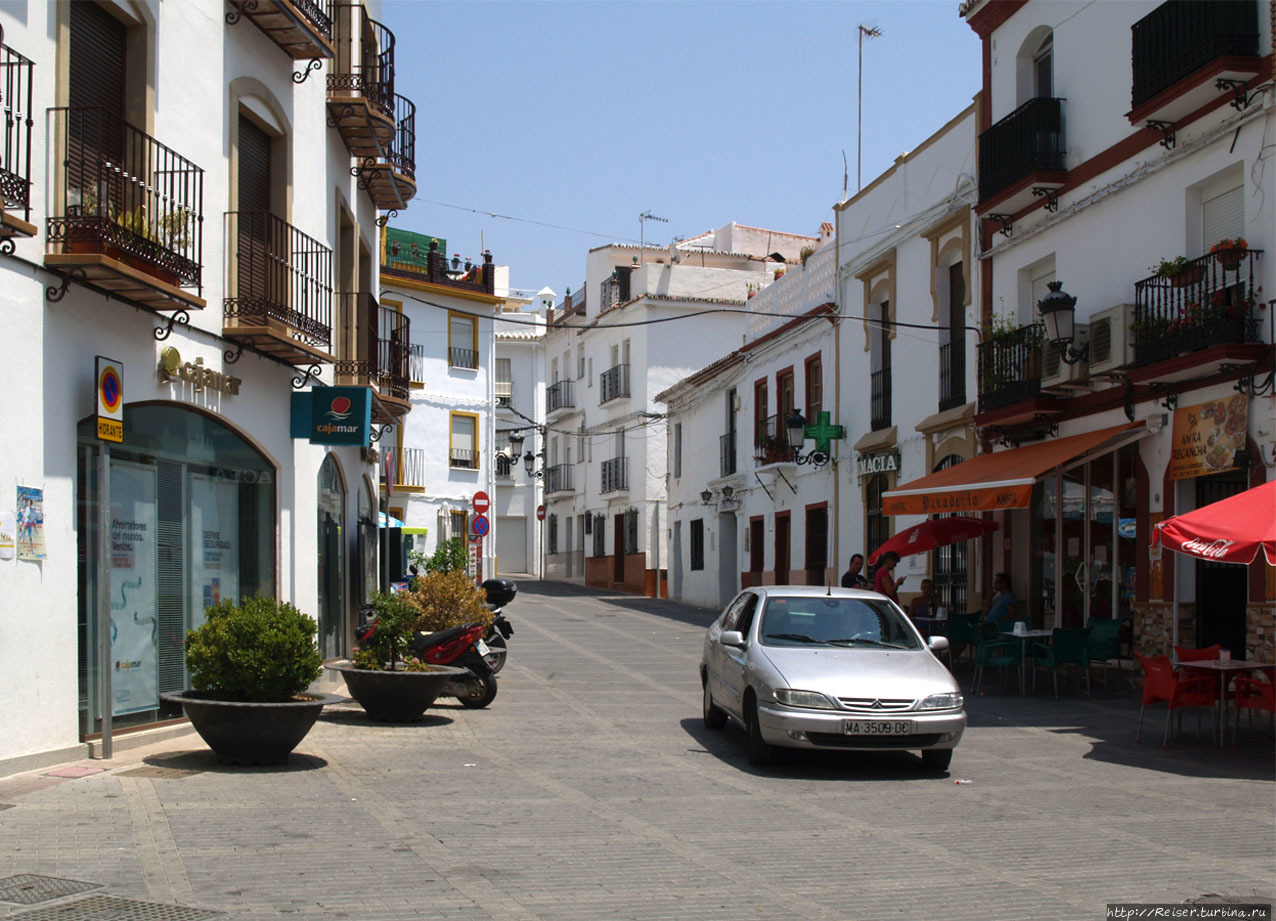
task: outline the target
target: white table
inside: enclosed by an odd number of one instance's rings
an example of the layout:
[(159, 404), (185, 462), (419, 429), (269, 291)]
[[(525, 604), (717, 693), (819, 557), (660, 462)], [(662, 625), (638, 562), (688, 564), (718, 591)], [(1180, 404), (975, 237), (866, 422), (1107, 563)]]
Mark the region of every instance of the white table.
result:
[(1175, 668), (1188, 669), (1198, 669), (1204, 671), (1216, 671), (1219, 675), (1218, 744), (1223, 745), (1223, 735), (1226, 724), (1225, 715), (1227, 704), (1227, 687), (1232, 677), (1238, 672), (1274, 668), (1272, 663), (1233, 659), (1226, 662), (1216, 659), (1208, 660), (1192, 660), (1173, 663)]
[(1045, 629), (1032, 629), (1020, 633), (1008, 632), (1002, 634), (1003, 638), (1021, 639), (1021, 696), (1026, 696), (1027, 656), (1027, 644), (1029, 640), (1049, 637), (1053, 636), (1053, 630)]

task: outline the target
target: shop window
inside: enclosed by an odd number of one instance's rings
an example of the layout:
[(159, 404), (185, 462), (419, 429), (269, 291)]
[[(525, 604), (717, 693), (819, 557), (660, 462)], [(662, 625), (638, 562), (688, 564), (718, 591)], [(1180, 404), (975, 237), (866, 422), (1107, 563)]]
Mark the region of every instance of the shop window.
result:
[(704, 519), (695, 519), (690, 521), (690, 569), (696, 571), (704, 569)]
[[(184, 664), (183, 639), (187, 630), (200, 626), (208, 606), (253, 595), (275, 596), (276, 472), (269, 462), (223, 422), (188, 408), (160, 404), (128, 406), (123, 443), (111, 447), (111, 488), (112, 554), (109, 586), (114, 610), (111, 660), (131, 663), (113, 674), (112, 718), (117, 727), (181, 716), (181, 710), (161, 703), (158, 695), (188, 687)], [(96, 600), (101, 569), (98, 554), (98, 442), (92, 417), (78, 426), (77, 528), (79, 565), (78, 620), (81, 727), (85, 733), (99, 731), (101, 711)]]
[(320, 650), (326, 660), (344, 654), (344, 632), (343, 627), (345, 571), (345, 528), (346, 490), (335, 458), (329, 453), (319, 470), (317, 496), (318, 508), (316, 562), (318, 581), (318, 637)]

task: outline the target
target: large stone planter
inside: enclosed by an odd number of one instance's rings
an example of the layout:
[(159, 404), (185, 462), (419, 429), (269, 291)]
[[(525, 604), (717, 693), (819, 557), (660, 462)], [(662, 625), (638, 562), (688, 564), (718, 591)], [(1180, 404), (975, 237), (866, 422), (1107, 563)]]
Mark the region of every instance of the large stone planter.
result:
[(326, 665), (327, 669), (340, 673), (344, 679), (349, 696), (362, 706), (369, 719), (388, 722), (408, 722), (421, 719), (428, 708), (445, 690), (449, 681), (466, 673), (465, 669), (433, 665), (429, 671), (397, 671), (358, 669), (348, 665)]
[(213, 693), (189, 691), (161, 695), (167, 702), (180, 704), (199, 735), (222, 762), (234, 764), (282, 764), (311, 729), (326, 704), (339, 702), (341, 698), (328, 694), (304, 693), (287, 702), (249, 702), (218, 700)]

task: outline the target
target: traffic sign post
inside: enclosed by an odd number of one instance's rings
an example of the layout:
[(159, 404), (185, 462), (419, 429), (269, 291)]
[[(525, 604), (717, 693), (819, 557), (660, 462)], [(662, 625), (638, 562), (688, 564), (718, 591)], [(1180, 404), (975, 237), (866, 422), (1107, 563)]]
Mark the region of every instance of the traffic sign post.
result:
[(113, 661), (111, 643), (110, 593), (112, 552), (110, 510), (110, 442), (123, 442), (123, 363), (97, 355), (95, 361), (95, 390), (97, 438), (101, 441), (97, 457), (98, 586), (98, 655), (101, 738), (101, 758), (109, 760), (113, 755), (113, 692), (112, 681)]
[(480, 539), (487, 536), (490, 530), (490, 522), (488, 518), (481, 514), (476, 514), (471, 519), (471, 528), (474, 536)]
[(485, 515), (490, 510), (490, 499), (487, 493), (480, 490), (473, 495), (472, 502), (473, 511), (479, 515)]
[(538, 521), (544, 521), (546, 516), (546, 507), (542, 504), (537, 507), (536, 513), (536, 517)]
[(97, 437), (101, 440), (122, 443), (123, 439), (123, 371), (121, 363), (98, 355), (95, 360), (96, 418)]

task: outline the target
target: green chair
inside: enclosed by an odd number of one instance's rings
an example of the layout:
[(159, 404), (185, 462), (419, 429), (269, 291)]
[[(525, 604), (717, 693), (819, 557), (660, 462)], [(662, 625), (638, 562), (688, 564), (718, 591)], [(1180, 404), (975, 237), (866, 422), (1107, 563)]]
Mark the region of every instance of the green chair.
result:
[(978, 694), (981, 686), (983, 671), (986, 667), (997, 666), (1005, 668), (1014, 667), (1019, 677), (1021, 695), (1024, 691), (1022, 667), (1022, 642), (1016, 639), (1008, 639), (1003, 636), (995, 623), (980, 623), (978, 630), (978, 636), (975, 647), (976, 662), (972, 693)]
[(1090, 632), (1088, 647), (1091, 660), (1103, 662), (1104, 690), (1108, 689), (1108, 661), (1116, 661), (1120, 669), (1120, 635), (1124, 626), (1129, 622), (1129, 618), (1099, 618), (1091, 616), (1086, 624)]
[[(1036, 666), (1051, 668), (1055, 699), (1059, 699), (1057, 678), (1059, 666), (1067, 664), (1077, 665), (1085, 675), (1086, 695), (1090, 696), (1089, 664), (1092, 657), (1088, 647), (1089, 628), (1054, 628), (1049, 645), (1035, 642), (1032, 647), (1031, 656), (1034, 667), (1033, 672), (1034, 695), (1036, 690)], [(1081, 683), (1078, 676), (1078, 690)]]
[(950, 644), (950, 656), (952, 644), (961, 643), (973, 650), (978, 642), (978, 627), (981, 617), (979, 612), (965, 614), (951, 614), (947, 622), (947, 634)]

